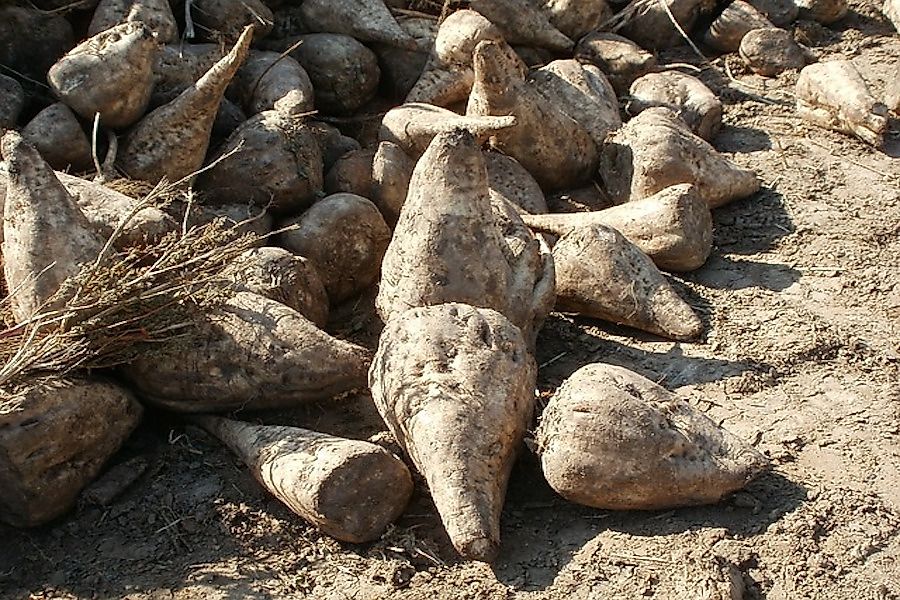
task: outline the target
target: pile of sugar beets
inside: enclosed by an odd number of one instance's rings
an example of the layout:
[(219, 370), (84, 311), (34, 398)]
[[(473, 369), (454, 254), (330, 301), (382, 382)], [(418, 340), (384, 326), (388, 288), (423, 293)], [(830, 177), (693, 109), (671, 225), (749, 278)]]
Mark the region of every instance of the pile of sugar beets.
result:
[[(555, 491), (574, 502), (605, 509), (656, 509), (717, 502), (767, 469), (767, 459), (677, 396), (630, 370), (602, 363), (584, 365), (558, 388), (539, 417), (536, 413), (536, 335), (551, 309), (613, 322), (679, 341), (699, 338), (703, 324), (660, 271), (686, 272), (704, 265), (712, 245), (711, 209), (759, 191), (757, 175), (732, 163), (710, 144), (721, 124), (722, 103), (698, 78), (659, 64), (652, 51), (681, 43), (687, 33), (708, 51), (738, 52), (751, 70), (767, 76), (802, 68), (796, 88), (798, 114), (811, 121), (881, 145), (887, 113), (849, 61), (820, 62), (786, 30), (798, 15), (830, 24), (847, 14), (846, 0), (667, 0), (636, 0), (625, 6), (594, 0), (471, 0), (465, 4), (368, 0), (36, 0), (0, 6), (0, 127), (3, 131), (0, 198), (5, 198), (2, 254), (11, 320), (0, 342), (42, 315), (63, 314), (78, 302), (68, 283), (110, 257), (145, 249), (226, 220), (261, 240), (217, 273), (228, 293), (196, 316), (178, 343), (136, 343), (126, 365), (4, 379), (0, 417), (0, 520), (19, 527), (42, 524), (68, 511), (139, 422), (143, 403), (174, 412), (217, 437), (241, 457), (261, 484), (298, 514), (337, 539), (358, 543), (377, 539), (404, 510), (414, 487), (407, 464), (422, 474), (453, 545), (464, 558), (490, 561), (498, 551), (500, 514), (514, 457), (532, 427), (544, 475)], [(352, 440), (292, 427), (259, 425), (218, 416), (334, 398), (366, 386), (396, 445)], [(374, 288), (383, 329), (375, 352), (327, 333), (330, 310)], [(171, 192), (159, 206), (141, 199), (162, 183)], [(884, 13), (900, 26), (899, 0), (887, 0)], [(899, 108), (898, 80), (886, 102)], [(162, 307), (191, 303), (190, 292)], [(41, 329), (12, 358), (20, 361)]]

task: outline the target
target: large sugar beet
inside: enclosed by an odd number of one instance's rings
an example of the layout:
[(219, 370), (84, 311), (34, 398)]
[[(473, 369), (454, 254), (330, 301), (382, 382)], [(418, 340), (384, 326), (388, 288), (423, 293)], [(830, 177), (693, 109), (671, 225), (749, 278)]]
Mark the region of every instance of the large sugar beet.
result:
[(725, 53), (737, 51), (745, 35), (750, 31), (756, 29), (773, 27), (772, 23), (759, 11), (749, 3), (742, 0), (734, 0), (711, 24), (704, 37), (704, 42), (711, 47)]
[(154, 404), (179, 412), (208, 412), (258, 409), (297, 405), (306, 401), (325, 399), (365, 385), (369, 354), (364, 348), (331, 337), (293, 309), (274, 301), (249, 292), (239, 292), (221, 308), (205, 316), (199, 316), (192, 335), (160, 348), (146, 351), (123, 371), (141, 397)]
[(243, 203), (251, 202), (263, 206), (270, 204), (271, 211), (278, 213), (295, 213), (309, 206), (323, 187), (323, 160), (321, 148), (315, 133), (304, 118), (273, 110), (257, 114), (238, 127), (228, 138), (207, 170), (198, 177), (197, 187), (207, 193), (207, 202), (214, 204)]
[(775, 27), (751, 30), (743, 37), (739, 49), (739, 54), (744, 61), (755, 73), (768, 77), (774, 77), (789, 69), (801, 69), (808, 63), (815, 62), (815, 58), (810, 51), (796, 42), (792, 34), (784, 30)]
[(19, 289), (11, 298), (12, 315), (19, 321), (28, 320), (51, 300), (67, 277), (74, 275), (86, 264), (95, 261), (103, 246), (103, 241), (95, 232), (74, 199), (39, 155), (17, 132), (9, 131), (0, 142), (0, 153), (7, 163), (8, 173), (4, 211), (2, 252), (5, 279), (10, 290)]
[(549, 49), (561, 52), (569, 51), (574, 45), (573, 41), (553, 26), (547, 17), (542, 13), (527, 0), (474, 0), (470, 2), (470, 7), (481, 14), (497, 26), (502, 32), (505, 39), (510, 43)]
[(406, 98), (406, 102), (421, 102), (443, 106), (449, 106), (459, 102), (466, 102), (474, 81), (474, 73), (472, 69), (472, 56), (476, 45), (483, 40), (503, 40), (502, 35), (498, 27), (474, 10), (465, 9), (454, 12), (441, 22), (433, 44), (433, 52), (420, 76)]
[(528, 80), (544, 98), (583, 127), (588, 132), (599, 149), (604, 142), (607, 134), (619, 128), (622, 124), (617, 96), (611, 84), (601, 70), (593, 65), (585, 65), (574, 59), (554, 61), (530, 74)]
[(109, 29), (121, 23), (132, 22), (142, 22), (147, 26), (159, 42), (165, 44), (175, 43), (178, 39), (178, 29), (172, 9), (167, 0), (99, 0), (88, 29), (88, 34), (92, 36)]
[(0, 64), (34, 80), (41, 81), (45, 79), (48, 69), (66, 52), (72, 48), (74, 39), (72, 26), (64, 16), (15, 5), (16, 3), (4, 2), (0, 7)]
[(53, 169), (80, 172), (88, 171), (92, 166), (91, 145), (75, 114), (63, 103), (57, 102), (40, 111), (22, 130), (23, 137), (38, 150), (41, 156)]
[(589, 34), (580, 40), (575, 51), (575, 57), (582, 62), (588, 62), (598, 67), (606, 74), (617, 93), (621, 95), (627, 94), (630, 87), (634, 80), (653, 70), (657, 65), (656, 57), (628, 39), (613, 33), (597, 31)]
[(521, 444), (533, 410), (536, 367), (519, 329), (496, 311), (459, 304), (447, 304), (409, 310), (390, 322), (384, 331), (369, 376), (373, 398), (388, 427), (424, 477), (452, 542), (462, 557), (486, 561), (493, 560), (499, 545), (499, 518), (514, 457)]
[(28, 383), (14, 392), (0, 392), (0, 521), (22, 527), (40, 525), (61, 515), (73, 507), (80, 491), (97, 476), (104, 464), (118, 449), (137, 424), (142, 414), (141, 407), (126, 389), (107, 381), (83, 379), (45, 379)]
[(633, 82), (630, 91), (630, 98), (627, 109), (629, 113), (635, 115), (652, 106), (660, 106), (668, 108), (680, 116), (695, 134), (707, 140), (712, 140), (720, 129), (723, 109), (721, 102), (709, 88), (695, 77), (674, 71), (646, 74)]
[(194, 420), (218, 438), (246, 463), (254, 477), (270, 492), (293, 511), (337, 539), (357, 543), (376, 540), (405, 509), (413, 490), (413, 482), (408, 469), (400, 459), (378, 445), (365, 441), (345, 439), (295, 427), (255, 425), (218, 417), (202, 416)]
[(252, 29), (248, 27), (233, 48), (217, 62), (198, 80), (170, 102), (148, 113), (130, 130), (120, 150), (118, 165), (128, 176), (155, 184), (165, 178), (170, 182), (176, 182), (189, 177), (201, 167), (209, 147), (213, 125), (226, 89), (248, 53), (252, 37)]
[(809, 65), (802, 70), (796, 84), (797, 113), (804, 119), (819, 126), (853, 135), (876, 147), (882, 146), (887, 128), (887, 107), (873, 97), (861, 75), (852, 62), (844, 60), (838, 60)]
[(410, 49), (416, 48), (416, 40), (409, 36), (397, 22), (382, 0), (345, 0), (341, 1), (327, 0), (306, 0), (301, 5), (300, 12), (306, 25), (315, 31), (343, 34), (353, 37), (362, 42), (379, 42)]
[(670, 110), (662, 107), (653, 107), (644, 111), (630, 121), (611, 137), (610, 141), (603, 149), (600, 162), (600, 174), (611, 197), (618, 202), (638, 200), (647, 197), (675, 184), (690, 183), (695, 186), (698, 194), (713, 208), (753, 194), (759, 190), (760, 182), (755, 173), (736, 165), (720, 154), (707, 142), (690, 131), (683, 120)]
[(158, 45), (150, 30), (143, 22), (127, 22), (98, 33), (74, 48), (58, 61), (49, 71), (47, 78), (54, 93), (68, 106), (85, 119), (93, 119), (97, 112), (103, 124), (115, 128), (127, 127), (142, 117), (149, 103), (153, 86), (153, 65)]
[(502, 42), (484, 41), (476, 46), (473, 62), (475, 73), (475, 82), (467, 106), (467, 116), (495, 116), (514, 115), (517, 125), (496, 133), (491, 139), (491, 144), (501, 151), (515, 158), (525, 167), (545, 190), (550, 190), (576, 186), (590, 179), (597, 163), (597, 147), (588, 130), (544, 97), (535, 86), (526, 83), (523, 65), (509, 46)]
[(581, 368), (560, 386), (546, 407), (536, 436), (544, 475), (555, 490), (570, 501), (602, 509), (660, 509), (717, 502), (724, 496), (741, 488), (767, 468), (767, 460), (758, 452), (722, 428), (682, 399), (651, 381), (622, 367), (596, 363)]
[(296, 229), (284, 233), (281, 237), (281, 244), (286, 248), (309, 259), (320, 275), (329, 299), (336, 304), (356, 296), (377, 282), (381, 263), (392, 233), (377, 208), (371, 201), (358, 195), (347, 193), (338, 193), (324, 198), (298, 217), (282, 223), (281, 226), (296, 225)]
[(647, 198), (596, 211), (565, 214), (523, 215), (524, 222), (534, 230), (559, 236), (581, 227), (589, 227), (596, 224), (605, 225), (616, 229), (652, 259), (659, 268), (668, 271), (691, 271), (703, 265), (712, 250), (713, 228), (711, 213), (705, 201), (699, 197), (694, 187), (688, 184), (680, 184), (665, 189)]
[[(107, 239), (119, 228), (119, 233), (113, 245), (117, 250), (159, 240), (166, 233), (177, 230), (180, 225), (162, 210), (150, 206), (134, 212), (139, 201), (98, 183), (61, 172), (55, 172), (56, 177), (73, 199), (86, 218), (91, 229), (103, 239)], [(8, 183), (8, 172), (4, 163), (0, 163), (0, 208), (2, 208)], [(0, 233), (0, 242), (4, 238)]]
[(376, 305), (385, 322), (412, 307), (458, 302), (499, 310), (524, 331), (529, 340), (549, 310), (553, 293), (552, 261), (540, 244), (527, 230), (514, 210), (497, 215), (491, 203), (484, 157), (471, 134), (463, 129), (437, 135), (414, 169), (408, 195), (382, 265), (382, 277)]
[(600, 224), (573, 230), (561, 238), (552, 250), (556, 272), (557, 309), (622, 324), (676, 340), (688, 340), (696, 338), (702, 332), (702, 324), (691, 308), (678, 295), (648, 256), (614, 229)]

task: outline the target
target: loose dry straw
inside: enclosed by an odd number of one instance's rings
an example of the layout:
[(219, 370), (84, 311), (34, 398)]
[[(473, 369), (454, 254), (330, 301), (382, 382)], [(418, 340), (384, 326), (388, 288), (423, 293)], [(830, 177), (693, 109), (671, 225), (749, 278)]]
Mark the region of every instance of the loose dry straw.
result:
[[(172, 192), (170, 185), (159, 185), (138, 204), (112, 235), (95, 261), (65, 281), (56, 295), (30, 319), (0, 331), (0, 386), (9, 390), (37, 375), (64, 375), (80, 369), (107, 367), (127, 363), (148, 344), (157, 344), (187, 334), (202, 315), (227, 300), (233, 289), (233, 283), (223, 275), (224, 270), (242, 253), (260, 242), (258, 235), (238, 233), (242, 224), (229, 228), (222, 219), (206, 225), (168, 234), (156, 245), (114, 253), (113, 244), (133, 216)], [(14, 290), (0, 305), (7, 313)]]

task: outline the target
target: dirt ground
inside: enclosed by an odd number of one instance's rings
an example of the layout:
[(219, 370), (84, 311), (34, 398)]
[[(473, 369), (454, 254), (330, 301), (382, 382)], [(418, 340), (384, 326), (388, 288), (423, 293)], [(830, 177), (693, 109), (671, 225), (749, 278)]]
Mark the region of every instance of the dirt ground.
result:
[[(715, 146), (759, 172), (765, 189), (755, 196), (715, 211), (715, 252), (705, 267), (674, 281), (707, 323), (705, 339), (695, 345), (662, 341), (596, 322), (554, 314), (539, 338), (540, 387), (546, 395), (580, 365), (602, 360), (632, 368), (677, 392), (772, 458), (773, 471), (718, 506), (653, 513), (596, 511), (567, 503), (547, 488), (532, 455), (524, 451), (513, 474), (502, 521), (503, 551), (494, 566), (458, 561), (420, 479), (413, 505), (380, 542), (359, 546), (338, 543), (322, 535), (264, 493), (235, 459), (204, 434), (152, 413), (116, 461), (136, 459), (148, 468), (120, 499), (106, 509), (84, 503), (77, 512), (50, 526), (24, 532), (0, 527), (0, 598), (257, 599), (360, 599), (513, 598), (525, 600), (575, 598), (793, 599), (900, 598), (900, 171), (900, 124), (893, 122), (885, 154), (851, 138), (805, 125), (793, 113), (791, 93), (796, 72), (770, 81), (748, 74), (733, 56), (727, 60), (739, 84), (725, 77), (723, 58), (704, 68), (701, 76), (726, 102), (725, 125)], [(832, 29), (802, 23), (801, 33), (821, 58), (852, 58), (877, 95), (900, 64), (900, 41), (871, 1), (853, 4), (854, 14)], [(304, 425), (361, 438), (378, 432), (378, 418), (367, 395), (259, 417), (263, 421)], [(664, 60), (700, 64), (692, 54), (675, 51)], [(341, 326), (364, 334), (368, 324), (360, 317)]]

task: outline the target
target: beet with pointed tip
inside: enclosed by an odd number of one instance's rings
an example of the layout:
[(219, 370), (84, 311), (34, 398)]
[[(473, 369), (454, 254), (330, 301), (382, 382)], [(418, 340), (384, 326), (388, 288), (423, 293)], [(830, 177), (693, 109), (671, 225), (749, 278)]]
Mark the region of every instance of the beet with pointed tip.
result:
[(10, 290), (18, 289), (17, 293), (11, 296), (11, 310), (17, 321), (23, 321), (45, 308), (57, 308), (65, 303), (65, 298), (55, 295), (64, 281), (79, 272), (83, 266), (96, 260), (104, 244), (72, 197), (37, 151), (15, 131), (8, 131), (0, 141), (0, 154), (7, 163), (8, 173), (4, 211), (2, 254), (5, 279)]
[(233, 48), (210, 68), (197, 82), (189, 87), (173, 100), (147, 114), (129, 131), (119, 151), (118, 164), (122, 171), (131, 178), (155, 184), (165, 178), (171, 183), (188, 179), (199, 170), (203, 163), (208, 149), (212, 130), (224, 92), (247, 55), (252, 38), (252, 29), (247, 27)]
[(500, 540), (500, 516), (510, 472), (533, 411), (536, 366), (519, 329), (498, 312), (457, 303), (411, 309), (390, 320), (382, 334), (369, 376), (373, 399), (387, 426), (424, 478), (453, 545), (464, 558), (490, 562), (496, 557)]
[(681, 183), (693, 183), (698, 194), (713, 208), (756, 193), (760, 187), (760, 181), (753, 171), (737, 166), (707, 142), (691, 132), (684, 121), (669, 109), (662, 107), (651, 107), (640, 113), (610, 137), (601, 154), (600, 175), (610, 196), (617, 202), (633, 201), (648, 197), (670, 186)]
[(596, 224), (605, 225), (616, 229), (652, 259), (659, 268), (668, 271), (691, 271), (703, 265), (712, 250), (713, 226), (711, 213), (707, 204), (691, 184), (679, 184), (664, 189), (649, 197), (596, 211), (561, 214), (522, 215), (524, 222), (534, 230), (558, 236), (562, 236), (575, 229)]
[(683, 301), (649, 258), (615, 229), (602, 225), (594, 225), (576, 228), (563, 236), (552, 248), (556, 274), (556, 309), (624, 325), (676, 340), (695, 340), (702, 331), (702, 323), (690, 307)]
[(802, 70), (796, 84), (795, 91), (797, 112), (803, 119), (819, 126), (853, 135), (876, 147), (883, 146), (888, 123), (888, 111), (886, 106), (873, 97), (863, 78), (853, 63), (846, 60), (837, 60), (809, 65)]
[(578, 370), (557, 389), (543, 413), (536, 437), (543, 473), (551, 487), (568, 500), (596, 508), (622, 510), (653, 510), (714, 503), (745, 486), (768, 468), (768, 460), (752, 447), (719, 426), (684, 400), (651, 381), (625, 368), (595, 362)]

